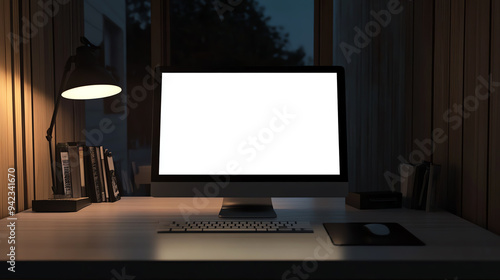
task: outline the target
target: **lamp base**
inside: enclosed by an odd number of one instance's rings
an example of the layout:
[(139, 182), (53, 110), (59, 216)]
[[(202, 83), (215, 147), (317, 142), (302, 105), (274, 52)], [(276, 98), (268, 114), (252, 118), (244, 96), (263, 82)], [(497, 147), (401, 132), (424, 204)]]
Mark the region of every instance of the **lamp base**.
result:
[(91, 201), (89, 197), (83, 197), (79, 198), (55, 198), (43, 200), (32, 200), (32, 211), (37, 212), (76, 212), (87, 206), (91, 204)]

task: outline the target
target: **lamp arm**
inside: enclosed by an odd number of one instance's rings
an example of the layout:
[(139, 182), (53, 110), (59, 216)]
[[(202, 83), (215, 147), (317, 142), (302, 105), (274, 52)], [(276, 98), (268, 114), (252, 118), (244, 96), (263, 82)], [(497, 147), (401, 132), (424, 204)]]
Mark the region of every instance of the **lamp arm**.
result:
[(55, 182), (54, 163), (52, 151), (52, 136), (57, 114), (60, 101), (63, 88), (65, 85), (67, 75), (71, 69), (71, 66), (74, 61), (74, 56), (70, 56), (66, 62), (63, 75), (59, 89), (57, 94), (56, 101), (54, 109), (52, 116), (50, 125), (47, 131), (46, 138), (49, 144), (50, 162), (51, 171), (52, 187), (54, 194), (58, 194), (60, 190), (57, 190)]

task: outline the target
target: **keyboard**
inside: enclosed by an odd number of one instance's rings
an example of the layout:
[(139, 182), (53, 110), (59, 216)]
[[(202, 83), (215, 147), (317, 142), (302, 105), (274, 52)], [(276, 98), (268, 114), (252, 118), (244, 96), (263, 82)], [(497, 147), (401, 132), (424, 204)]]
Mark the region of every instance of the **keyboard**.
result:
[(184, 221), (180, 222), (174, 221), (160, 224), (157, 231), (159, 233), (313, 233), (313, 230), (311, 226), (308, 222), (288, 221), (187, 221), (189, 222)]

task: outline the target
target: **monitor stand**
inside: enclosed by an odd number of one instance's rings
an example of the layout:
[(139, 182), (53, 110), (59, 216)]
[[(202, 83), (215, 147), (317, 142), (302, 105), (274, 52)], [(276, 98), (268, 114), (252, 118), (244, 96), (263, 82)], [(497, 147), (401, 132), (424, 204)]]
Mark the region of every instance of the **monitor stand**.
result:
[(271, 198), (224, 198), (222, 207), (219, 213), (219, 218), (275, 218), (277, 217), (276, 213), (273, 208)]

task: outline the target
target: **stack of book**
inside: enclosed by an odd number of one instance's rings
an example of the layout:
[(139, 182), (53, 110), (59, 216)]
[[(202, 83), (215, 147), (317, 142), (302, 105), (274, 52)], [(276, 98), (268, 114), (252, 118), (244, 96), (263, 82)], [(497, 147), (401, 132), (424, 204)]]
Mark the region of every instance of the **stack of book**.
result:
[(406, 163), (400, 164), (401, 184), (401, 190), (403, 201), (403, 206), (407, 208), (424, 210), (429, 211), (434, 211), (436, 207), (436, 200), (437, 182), (441, 168), (440, 165), (436, 165), (429, 162), (425, 162), (415, 165)]
[(66, 143), (58, 143), (56, 146), (56, 185), (54, 191), (55, 194), (63, 194), (67, 197), (77, 198), (82, 197), (89, 197), (93, 203), (106, 202), (114, 202), (120, 199), (120, 192), (118, 187), (116, 174), (112, 154), (101, 146), (87, 146), (83, 143), (75, 142), (68, 142)]

